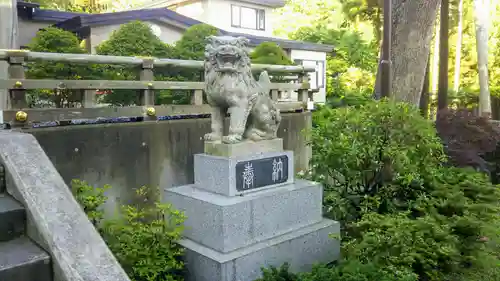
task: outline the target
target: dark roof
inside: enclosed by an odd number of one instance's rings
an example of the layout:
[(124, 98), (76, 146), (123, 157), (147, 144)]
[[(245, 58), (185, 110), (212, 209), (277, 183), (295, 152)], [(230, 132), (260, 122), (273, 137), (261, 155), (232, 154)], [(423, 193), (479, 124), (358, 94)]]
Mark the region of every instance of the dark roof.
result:
[[(89, 35), (90, 27), (103, 25), (120, 24), (135, 20), (140, 20), (144, 21), (153, 20), (166, 20), (182, 28), (187, 28), (193, 25), (200, 24), (202, 22), (180, 14), (166, 8), (160, 8), (133, 10), (121, 12), (94, 14), (75, 13), (69, 12), (39, 9), (39, 7), (33, 7), (31, 3), (22, 2), (18, 2), (18, 10), (29, 10), (19, 15), (35, 21), (44, 21), (55, 22), (54, 26), (76, 33), (80, 37), (84, 38)], [(333, 46), (284, 39), (271, 37), (258, 36), (247, 34), (229, 32), (224, 30), (219, 30), (222, 34), (247, 37), (253, 47), (263, 42), (268, 41), (275, 42), (283, 48), (315, 51), (328, 52), (333, 51)], [(257, 0), (260, 1), (282, 1), (280, 0)]]
[(250, 41), (250, 45), (256, 46), (263, 42), (273, 42), (277, 44), (283, 48), (305, 50), (317, 51), (328, 52), (326, 53), (332, 52), (334, 47), (330, 45), (319, 44), (315, 43), (285, 39), (274, 37), (267, 37), (263, 36), (251, 35), (240, 33), (222, 31), (222, 33), (228, 35), (237, 37), (240, 36), (248, 38)]
[[(283, 7), (285, 4), (285, 0), (235, 0), (240, 2), (252, 4), (265, 6), (275, 8)], [(151, 7), (151, 5), (153, 5), (157, 6), (160, 4), (167, 3), (171, 1), (169, 0), (164, 0), (162, 1), (151, 1), (147, 3), (143, 3), (140, 7)]]

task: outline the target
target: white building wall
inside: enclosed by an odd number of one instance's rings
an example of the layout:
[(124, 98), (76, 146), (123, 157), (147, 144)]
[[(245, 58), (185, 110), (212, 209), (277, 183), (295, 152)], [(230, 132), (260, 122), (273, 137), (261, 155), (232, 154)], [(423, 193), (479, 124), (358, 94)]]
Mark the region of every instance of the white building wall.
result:
[(30, 21), (20, 18), (18, 18), (18, 42), (19, 46), (27, 46), (32, 40), (36, 35), (39, 30), (39, 29), (48, 27), (49, 26), (55, 23), (56, 22), (42, 22)]
[[(152, 21), (146, 21), (146, 23), (150, 24), (154, 33), (164, 42), (169, 44), (173, 44), (181, 38), (184, 31), (180, 29), (176, 28), (172, 26), (166, 26), (165, 24)], [(120, 23), (116, 25), (96, 26), (91, 28), (90, 42), (91, 48), (91, 53), (95, 55), (95, 48), (101, 43), (109, 38), (113, 31), (118, 29), (120, 27)]]
[(176, 8), (172, 10), (180, 14), (197, 20), (203, 22), (207, 23), (209, 12), (208, 1), (206, 0), (202, 0), (204, 1), (199, 1), (191, 2), (186, 4), (180, 5)]
[[(263, 36), (273, 36), (274, 21), (273, 8), (238, 1), (220, 0), (206, 0), (208, 4), (207, 16), (205, 22), (221, 29), (232, 32), (242, 33)], [(231, 22), (231, 5), (235, 5), (245, 7), (261, 9), (264, 9), (265, 13), (265, 30), (255, 30), (251, 29), (241, 28), (232, 27)]]
[[(317, 62), (322, 62), (323, 67), (319, 66), (316, 73), (310, 73), (309, 77), (310, 79), (311, 88), (318, 88), (320, 92), (314, 93), (313, 97), (313, 101), (319, 103), (324, 103), (326, 100), (326, 52), (320, 52), (301, 50), (291, 50), (290, 55), (292, 61), (297, 60), (302, 60), (304, 66), (315, 66)], [(292, 93), (292, 99), (296, 99), (297, 93)], [(318, 81), (320, 85), (317, 85), (316, 81), (316, 76), (318, 76)]]

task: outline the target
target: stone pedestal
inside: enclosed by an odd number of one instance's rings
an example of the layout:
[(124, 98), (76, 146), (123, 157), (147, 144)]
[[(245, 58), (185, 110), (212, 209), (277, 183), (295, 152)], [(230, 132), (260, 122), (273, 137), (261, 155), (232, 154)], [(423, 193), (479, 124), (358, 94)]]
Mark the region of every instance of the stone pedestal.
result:
[(279, 266), (286, 262), (290, 263), (292, 271), (309, 271), (314, 263), (335, 261), (339, 255), (339, 241), (329, 237), (329, 234), (339, 234), (339, 223), (322, 218), (322, 205), (323, 189), (318, 183), (294, 179), (294, 160), (292, 151), (283, 151), (283, 144), (281, 139), (259, 142), (244, 142), (232, 145), (205, 142), (205, 154), (195, 155), (194, 162), (195, 184), (166, 189), (164, 201), (172, 204), (187, 215), (184, 237), (181, 243), (186, 249), (186, 264), (188, 271), (187, 281), (253, 281), (261, 276), (261, 267)]

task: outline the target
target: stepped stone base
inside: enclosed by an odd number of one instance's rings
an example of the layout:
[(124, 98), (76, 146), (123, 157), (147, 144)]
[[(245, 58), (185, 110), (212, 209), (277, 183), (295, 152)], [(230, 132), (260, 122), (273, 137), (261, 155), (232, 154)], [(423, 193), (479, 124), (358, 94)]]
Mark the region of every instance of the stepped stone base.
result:
[(184, 233), (185, 237), (195, 242), (221, 252), (229, 252), (305, 226), (320, 222), (322, 218), (322, 187), (317, 183), (298, 179), (295, 183), (242, 196), (230, 197), (204, 191), (192, 185), (177, 187), (165, 190), (164, 202), (171, 202), (175, 208), (185, 212), (187, 218)]
[(180, 244), (186, 248), (186, 254), (185, 259), (188, 272), (186, 281), (253, 281), (261, 276), (261, 267), (280, 266), (287, 261), (290, 265), (291, 271), (296, 272), (309, 271), (314, 263), (327, 263), (338, 259), (340, 246), (339, 241), (331, 238), (330, 234), (338, 234), (340, 230), (339, 223), (334, 221), (323, 219), (322, 221), (282, 235), (224, 254), (201, 245), (189, 239), (182, 240)]

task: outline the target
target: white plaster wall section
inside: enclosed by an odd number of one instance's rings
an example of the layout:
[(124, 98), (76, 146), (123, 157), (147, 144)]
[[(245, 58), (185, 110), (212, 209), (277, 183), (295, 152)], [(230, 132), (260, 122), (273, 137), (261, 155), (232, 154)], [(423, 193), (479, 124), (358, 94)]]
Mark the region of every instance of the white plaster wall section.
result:
[(207, 1), (195, 1), (193, 2), (188, 2), (184, 4), (180, 4), (173, 10), (176, 12), (182, 15), (195, 19), (199, 21), (206, 22), (206, 14), (207, 16), (206, 9), (208, 8)]
[(27, 21), (19, 17), (18, 24), (19, 31), (18, 34), (18, 42), (20, 47), (26, 46), (35, 38), (37, 33), (39, 29), (47, 27), (53, 24), (52, 22), (45, 22)]
[[(319, 92), (315, 93), (313, 97), (314, 102), (320, 103), (324, 103), (326, 100), (326, 52), (320, 52), (303, 50), (299, 50), (291, 49), (290, 55), (292, 60), (303, 60), (305, 66), (314, 66), (316, 61), (322, 62), (324, 67), (318, 67), (318, 75), (322, 75), (322, 82), (319, 78), (321, 84), (323, 84), (323, 86), (319, 88)], [(310, 77), (311, 88), (316, 87), (316, 74), (311, 74)], [(297, 100), (297, 94), (295, 91), (292, 95), (292, 99)]]
[(151, 29), (156, 31), (156, 33), (155, 34), (164, 42), (168, 44), (173, 44), (179, 40), (180, 40), (184, 32), (181, 28), (164, 23), (156, 21), (147, 21), (147, 23), (153, 28)]
[[(165, 43), (172, 44), (179, 40), (182, 36), (183, 31), (179, 28), (155, 21), (145, 21), (152, 27), (152, 31)], [(95, 48), (104, 41), (109, 39), (113, 31), (118, 30), (122, 24), (114, 24), (116, 25), (111, 25), (95, 26), (91, 28), (91, 32), (90, 39), (92, 47), (92, 54), (96, 54)]]
[[(272, 36), (274, 27), (274, 20), (273, 9), (265, 6), (252, 4), (244, 2), (237, 1), (217, 0), (208, 0), (208, 16), (206, 19), (206, 23), (207, 23), (227, 31), (248, 34), (263, 36)], [(265, 13), (265, 30), (257, 30), (242, 28), (237, 28), (232, 26), (231, 21), (231, 10), (232, 5), (234, 5), (251, 8), (264, 9)]]

